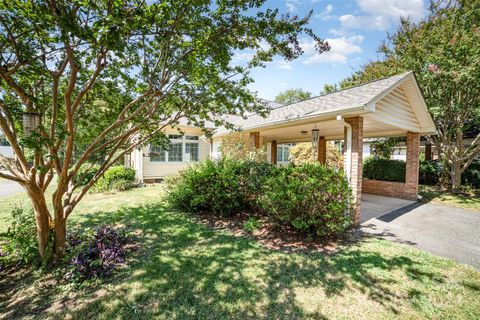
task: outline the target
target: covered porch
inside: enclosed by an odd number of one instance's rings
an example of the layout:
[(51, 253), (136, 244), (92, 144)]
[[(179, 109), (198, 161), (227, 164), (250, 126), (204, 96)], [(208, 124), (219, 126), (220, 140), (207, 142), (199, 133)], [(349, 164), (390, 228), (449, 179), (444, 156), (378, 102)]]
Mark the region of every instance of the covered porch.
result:
[[(416, 201), (418, 190), (419, 148), (421, 135), (435, 133), (435, 127), (426, 107), (422, 94), (412, 73), (406, 73), (359, 86), (277, 108), (271, 111), (265, 119), (255, 114), (251, 116), (242, 124), (242, 130), (249, 133), (252, 148), (264, 148), (269, 150), (268, 160), (277, 163), (277, 146), (284, 143), (301, 142), (314, 143), (317, 151), (317, 158), (320, 163), (326, 164), (326, 144), (330, 141), (343, 141), (344, 170), (354, 195), (354, 205), (353, 220), (356, 226), (364, 220), (362, 214), (362, 192), (399, 198), (410, 201)], [(406, 164), (406, 174), (404, 183), (373, 180), (364, 180), (362, 175), (363, 145), (364, 138), (387, 137), (405, 136), (407, 149)], [(363, 212), (363, 216), (370, 213)]]

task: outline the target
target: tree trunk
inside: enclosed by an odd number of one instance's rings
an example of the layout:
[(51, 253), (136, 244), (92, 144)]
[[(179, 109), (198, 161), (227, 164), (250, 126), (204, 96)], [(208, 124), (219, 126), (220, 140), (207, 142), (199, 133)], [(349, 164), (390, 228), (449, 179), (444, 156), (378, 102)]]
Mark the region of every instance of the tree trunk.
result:
[(63, 209), (62, 212), (58, 214), (56, 212), (55, 217), (55, 230), (54, 253), (54, 262), (56, 263), (60, 261), (60, 260), (63, 256), (65, 252), (66, 240), (66, 221), (63, 217)]
[(40, 259), (44, 260), (46, 256), (46, 252), (48, 244), (50, 215), (45, 199), (44, 194), (37, 188), (32, 189), (28, 189), (28, 193), (34, 209), (37, 232), (38, 248)]
[(457, 190), (460, 187), (461, 183), (461, 174), (462, 172), (461, 167), (462, 165), (460, 163), (456, 162), (451, 166), (450, 170), (451, 170), (450, 174), (451, 178), (451, 185), (453, 190)]

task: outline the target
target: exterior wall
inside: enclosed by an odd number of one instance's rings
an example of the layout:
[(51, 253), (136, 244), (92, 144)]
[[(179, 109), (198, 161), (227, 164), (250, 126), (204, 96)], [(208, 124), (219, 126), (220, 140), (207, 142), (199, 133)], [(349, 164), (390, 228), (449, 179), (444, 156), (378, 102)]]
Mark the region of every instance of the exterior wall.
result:
[(409, 200), (416, 200), (416, 193), (414, 196), (411, 192), (407, 192), (406, 183), (396, 182), (364, 179), (362, 185), (362, 189), (364, 193), (367, 193), (399, 198)]
[[(148, 148), (145, 148), (139, 153), (138, 160), (142, 161), (143, 165), (143, 179), (148, 182), (153, 180), (162, 178), (176, 173), (197, 162), (151, 162), (148, 153)], [(199, 145), (199, 162), (209, 158), (211, 145), (209, 139), (202, 137), (203, 133), (199, 128), (182, 128), (185, 135), (195, 135), (200, 136), (198, 141)], [(178, 134), (178, 131), (174, 130), (167, 130), (165, 134)], [(137, 171), (140, 171), (136, 168)]]

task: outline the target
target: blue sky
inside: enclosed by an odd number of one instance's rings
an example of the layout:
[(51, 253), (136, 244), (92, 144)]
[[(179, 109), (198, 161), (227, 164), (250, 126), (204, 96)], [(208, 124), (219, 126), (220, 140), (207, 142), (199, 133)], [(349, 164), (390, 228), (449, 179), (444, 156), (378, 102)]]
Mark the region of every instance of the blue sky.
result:
[[(387, 32), (394, 31), (401, 16), (410, 16), (414, 21), (422, 18), (426, 14), (427, 1), (423, 0), (268, 0), (265, 7), (276, 8), (285, 13), (304, 15), (311, 9), (314, 13), (309, 26), (321, 37), (328, 40), (332, 48), (330, 52), (319, 55), (314, 52), (312, 42), (306, 38), (302, 42), (302, 47), (305, 52), (303, 56), (291, 63), (276, 59), (265, 68), (253, 70), (251, 74), (255, 81), (249, 88), (258, 93), (259, 97), (273, 100), (278, 93), (289, 88), (303, 88), (318, 96), (325, 83), (335, 83), (347, 77), (367, 62), (378, 58), (377, 49), (381, 41), (386, 38)], [(235, 58), (239, 62), (245, 57), (239, 52)]]

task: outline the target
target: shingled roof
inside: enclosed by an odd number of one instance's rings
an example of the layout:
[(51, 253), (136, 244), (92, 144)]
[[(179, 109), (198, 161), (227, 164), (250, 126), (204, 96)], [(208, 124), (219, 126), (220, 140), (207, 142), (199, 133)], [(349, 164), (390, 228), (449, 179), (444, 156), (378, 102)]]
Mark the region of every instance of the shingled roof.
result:
[(315, 116), (319, 116), (323, 114), (338, 113), (364, 108), (372, 103), (384, 93), (408, 76), (412, 72), (407, 72), (398, 75), (374, 81), (361, 85), (331, 93), (272, 109), (268, 116), (264, 118), (256, 114), (251, 115), (246, 119), (235, 119), (234, 123), (244, 129), (254, 127), (271, 124), (282, 121)]

